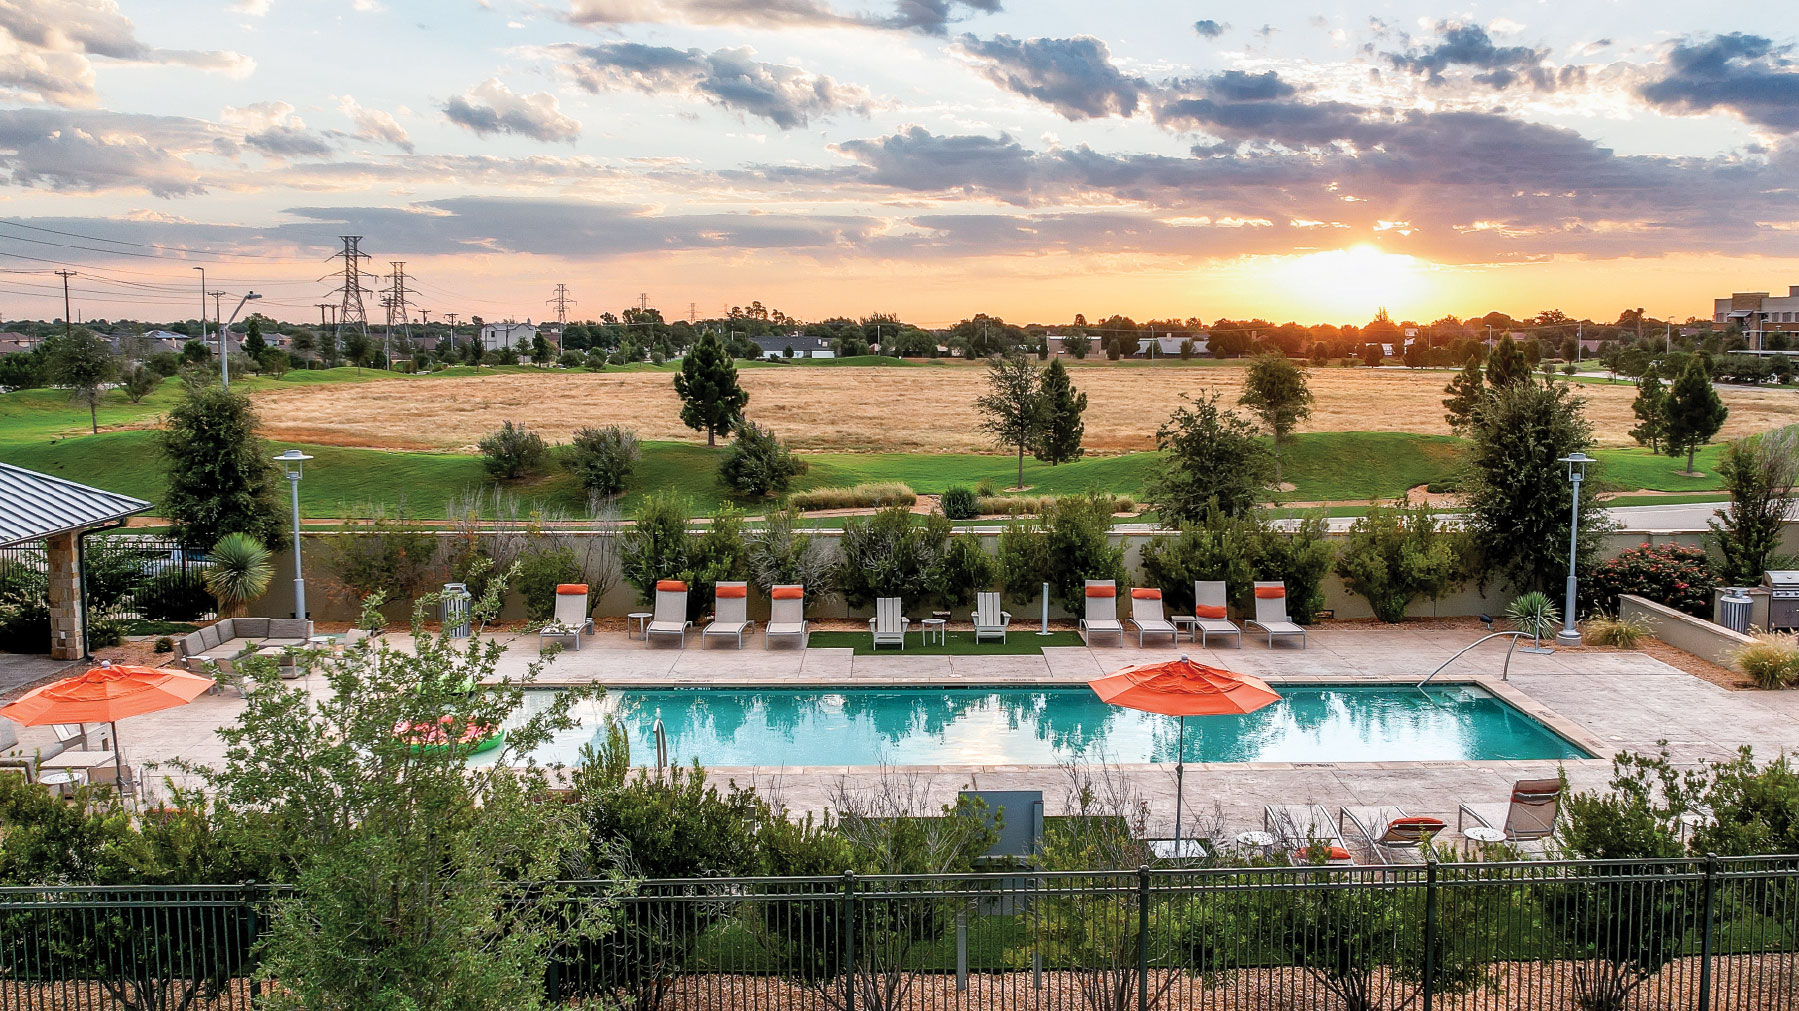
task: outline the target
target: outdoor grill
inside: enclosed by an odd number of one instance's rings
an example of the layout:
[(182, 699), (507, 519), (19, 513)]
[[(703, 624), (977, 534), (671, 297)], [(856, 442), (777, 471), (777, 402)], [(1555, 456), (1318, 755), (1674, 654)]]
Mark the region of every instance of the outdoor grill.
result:
[(1763, 585), (1768, 589), (1770, 597), (1768, 623), (1770, 628), (1799, 628), (1799, 570), (1769, 570), (1764, 573)]

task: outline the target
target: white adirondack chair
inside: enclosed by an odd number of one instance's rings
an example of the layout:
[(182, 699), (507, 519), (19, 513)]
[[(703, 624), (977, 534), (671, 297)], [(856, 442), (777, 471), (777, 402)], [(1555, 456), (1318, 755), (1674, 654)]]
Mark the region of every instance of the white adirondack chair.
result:
[(1095, 635), (1116, 635), (1122, 647), (1124, 629), (1117, 617), (1116, 592), (1115, 582), (1111, 580), (1100, 581), (1088, 580), (1085, 584), (1085, 615), (1078, 623), (1079, 630), (1090, 646)]
[(685, 633), (693, 624), (686, 616), (687, 612), (688, 589), (685, 582), (677, 580), (662, 580), (657, 582), (654, 611), (645, 633), (646, 644), (655, 635), (675, 635), (679, 640), (683, 649), (685, 644)]
[(730, 636), (735, 638), (737, 647), (741, 650), (743, 634), (753, 628), (754, 622), (747, 618), (747, 582), (719, 582), (715, 588), (715, 609), (714, 620), (708, 624), (702, 633), (702, 642), (708, 636)]
[(764, 649), (768, 648), (772, 640), (778, 637), (799, 637), (801, 649), (806, 648), (809, 635), (809, 624), (804, 615), (804, 587), (797, 585), (783, 585), (770, 588), (771, 615), (764, 632)]
[(876, 599), (876, 615), (868, 620), (875, 649), (883, 645), (898, 645), (903, 652), (906, 634), (909, 630), (910, 620), (902, 614), (902, 600), (896, 596)]
[(977, 594), (977, 606), (971, 618), (975, 628), (975, 642), (979, 642), (985, 637), (997, 636), (1002, 643), (1006, 642), (1007, 631), (1013, 616), (1001, 609), (1001, 595), (997, 592), (982, 592)]

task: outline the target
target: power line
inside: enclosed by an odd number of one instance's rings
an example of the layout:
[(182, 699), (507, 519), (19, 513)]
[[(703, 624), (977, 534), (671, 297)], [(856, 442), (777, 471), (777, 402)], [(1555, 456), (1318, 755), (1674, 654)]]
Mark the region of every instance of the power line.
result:
[[(202, 255), (263, 259), (278, 262), (302, 263), (311, 261), (267, 254), (201, 249), (190, 247), (112, 239), (38, 226), (7, 218), (0, 218), (0, 224), (66, 237), (126, 246), (166, 250), (174, 252), (204, 254)], [(130, 254), (123, 251), (112, 251), (127, 255), (156, 255), (152, 254)], [(53, 245), (66, 245), (58, 243), (45, 243)], [(110, 252), (106, 250), (93, 250), (101, 252)]]

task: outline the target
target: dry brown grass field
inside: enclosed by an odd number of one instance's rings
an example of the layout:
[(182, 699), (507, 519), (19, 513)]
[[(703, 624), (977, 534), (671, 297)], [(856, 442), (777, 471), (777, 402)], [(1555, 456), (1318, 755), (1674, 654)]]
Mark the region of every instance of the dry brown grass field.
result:
[[(701, 437), (681, 424), (670, 372), (593, 373), (552, 371), (539, 375), (515, 374), (323, 384), (265, 391), (257, 395), (266, 435), (282, 440), (360, 447), (471, 450), (478, 439), (508, 418), (528, 425), (555, 443), (582, 426), (625, 425), (646, 439), (694, 441)], [(748, 414), (800, 449), (845, 452), (990, 452), (992, 444), (978, 429), (974, 401), (984, 389), (984, 369), (971, 364), (941, 368), (807, 367), (745, 369), (739, 376), (750, 396)], [(1185, 395), (1216, 389), (1232, 404), (1240, 393), (1244, 370), (1230, 367), (1154, 367), (1096, 364), (1071, 367), (1075, 385), (1089, 396), (1085, 438), (1089, 452), (1107, 454), (1154, 449), (1154, 432)], [(1449, 373), (1327, 368), (1312, 371), (1316, 405), (1305, 430), (1447, 433), (1440, 402)], [(1741, 435), (1799, 421), (1799, 395), (1783, 390), (1722, 390), (1730, 415), (1723, 436)], [(1579, 388), (1602, 445), (1628, 445), (1634, 386), (1591, 384)]]

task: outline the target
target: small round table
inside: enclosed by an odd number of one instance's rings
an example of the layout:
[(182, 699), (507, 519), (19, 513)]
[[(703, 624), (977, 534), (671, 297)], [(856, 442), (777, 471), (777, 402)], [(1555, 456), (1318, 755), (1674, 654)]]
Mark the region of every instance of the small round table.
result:
[(1463, 829), (1461, 833), (1465, 842), (1474, 844), (1477, 853), (1483, 852), (1489, 846), (1505, 842), (1506, 838), (1505, 832), (1501, 829), (1485, 826), (1474, 826)]
[[(629, 624), (626, 632), (628, 638), (647, 639), (647, 624), (653, 616), (651, 612), (633, 612), (626, 615)], [(636, 630), (633, 635), (633, 626)]]
[(81, 770), (66, 769), (68, 770), (52, 770), (41, 774), (38, 778), (39, 783), (50, 788), (60, 797), (69, 797), (75, 788), (86, 782), (86, 773)]
[(946, 631), (947, 619), (939, 618), (926, 618), (921, 620), (921, 633), (923, 644), (930, 644), (934, 634), (938, 645), (946, 645)]
[(1275, 845), (1276, 837), (1270, 832), (1253, 830), (1241, 832), (1234, 838), (1240, 848), (1261, 850), (1265, 855)]

